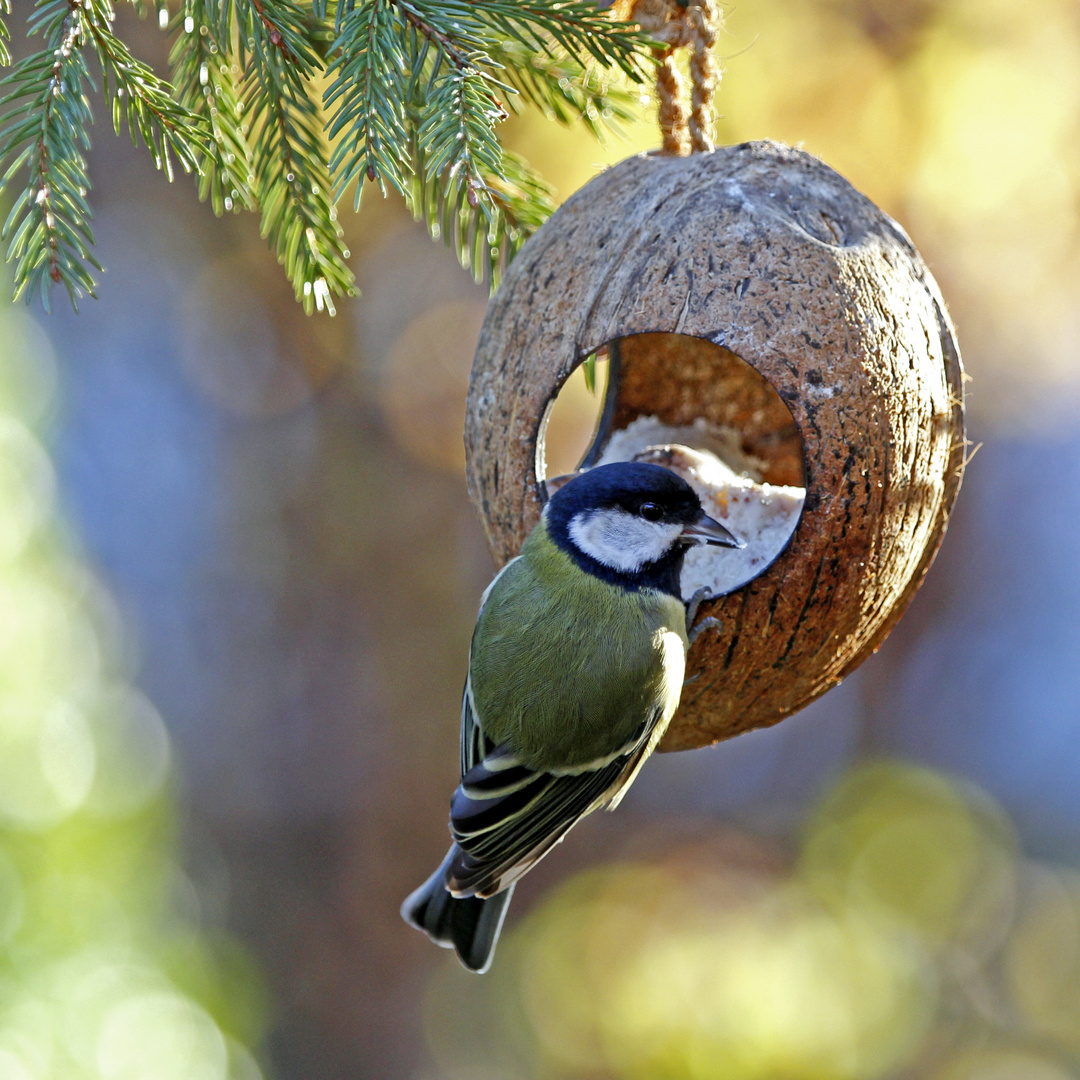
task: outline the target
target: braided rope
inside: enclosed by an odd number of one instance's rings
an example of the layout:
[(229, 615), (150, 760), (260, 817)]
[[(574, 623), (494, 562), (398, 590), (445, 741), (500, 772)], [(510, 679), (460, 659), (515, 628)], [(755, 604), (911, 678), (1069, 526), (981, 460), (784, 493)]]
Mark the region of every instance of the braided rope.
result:
[(712, 100), (720, 77), (720, 70), (713, 53), (721, 16), (715, 0), (697, 0), (686, 8), (685, 20), (690, 23), (693, 42), (690, 64), (692, 88), (692, 107), (688, 122), (692, 152), (710, 152), (713, 148), (712, 136), (713, 120)]
[[(713, 149), (711, 134), (713, 122), (712, 101), (720, 72), (712, 52), (721, 18), (716, 0), (689, 0), (685, 8), (676, 0), (631, 0), (628, 4), (617, 5), (618, 14), (634, 21), (663, 45), (658, 51), (659, 63), (657, 71), (658, 118), (664, 154), (683, 156), (690, 152), (707, 152)], [(683, 102), (682, 80), (674, 59), (675, 49), (690, 47), (691, 100), (689, 114)]]
[(658, 101), (658, 120), (662, 141), (662, 151), (665, 155), (684, 156), (688, 153), (688, 123), (687, 112), (683, 104), (683, 81), (675, 61), (673, 49), (669, 48), (663, 54), (657, 69), (656, 82)]

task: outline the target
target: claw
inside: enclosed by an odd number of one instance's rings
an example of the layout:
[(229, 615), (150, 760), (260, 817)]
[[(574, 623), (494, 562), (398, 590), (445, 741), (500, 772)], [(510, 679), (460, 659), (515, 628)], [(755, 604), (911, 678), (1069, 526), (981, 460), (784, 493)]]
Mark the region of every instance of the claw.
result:
[(689, 629), (687, 635), (689, 645), (692, 646), (698, 637), (707, 629), (716, 629), (719, 634), (722, 630), (722, 623), (720, 619), (711, 615), (702, 619)]
[(694, 623), (699, 608), (702, 602), (710, 597), (710, 591), (707, 586), (702, 586), (695, 592), (686, 604), (686, 628), (688, 636)]
[(702, 585), (691, 597), (686, 606), (686, 631), (689, 645), (692, 645), (697, 638), (705, 629), (714, 628), (720, 631), (722, 624), (718, 618), (709, 616), (695, 623), (697, 613), (702, 602), (712, 597), (709, 588)]

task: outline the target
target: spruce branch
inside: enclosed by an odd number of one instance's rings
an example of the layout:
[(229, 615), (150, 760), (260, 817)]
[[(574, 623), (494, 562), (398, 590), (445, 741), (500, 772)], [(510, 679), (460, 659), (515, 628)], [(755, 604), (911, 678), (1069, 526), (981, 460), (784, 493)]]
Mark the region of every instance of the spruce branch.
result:
[(74, 307), (83, 293), (93, 295), (93, 271), (102, 269), (90, 251), (93, 241), (88, 193), (90, 186), (85, 155), (90, 145), (88, 128), (93, 118), (88, 95), (93, 86), (85, 58), (88, 48), (98, 59), (116, 131), (126, 124), (135, 143), (141, 137), (158, 165), (171, 179), (174, 156), (187, 171), (197, 167), (197, 148), (207, 140), (203, 124), (171, 99), (171, 87), (133, 56), (111, 27), (116, 15), (108, 0), (39, 0), (29, 23), (30, 33), (43, 36), (45, 48), (21, 60), (0, 83), (0, 106), (6, 110), (0, 118), (0, 188), (15, 188), (15, 179), (26, 169), (26, 185), (17, 191), (0, 237), (9, 241), (7, 258), (15, 263), (14, 295), (39, 296), (48, 311), (50, 283), (64, 284)]
[(356, 184), (355, 207), (358, 211), (363, 177), (377, 181), (385, 196), (387, 184), (404, 194), (409, 173), (409, 134), (407, 130), (404, 31), (401, 14), (393, 0), (370, 0), (342, 16), (343, 4), (338, 11), (339, 32), (332, 45), (327, 74), (331, 81), (324, 95), (324, 104), (331, 112), (327, 133), (332, 140), (341, 136), (329, 165), (338, 198), (350, 184)]
[(503, 271), (526, 240), (554, 210), (554, 191), (519, 155), (503, 150), (499, 175), (486, 175), (480, 170), (480, 181), (470, 188), (459, 173), (451, 178), (429, 171), (423, 153), (416, 152), (418, 167), (410, 189), (408, 202), (416, 219), (425, 221), (433, 238), (442, 240), (454, 251), (463, 267), (472, 271), (475, 280), (487, 279), (491, 289), (497, 287)]
[(513, 40), (529, 49), (541, 51), (553, 56), (564, 53), (584, 65), (591, 59), (607, 66), (617, 66), (632, 82), (641, 82), (650, 64), (643, 36), (631, 25), (613, 21), (590, 0), (483, 0), (395, 0), (401, 7), (413, 10), (419, 17), (454, 28), (454, 34), (473, 35), (490, 44)]
[(135, 146), (140, 136), (150, 151), (156, 167), (173, 180), (172, 157), (177, 158), (185, 172), (197, 171), (199, 156), (207, 152), (211, 137), (205, 119), (192, 113), (173, 99), (171, 85), (158, 77), (149, 66), (135, 58), (111, 28), (116, 15), (108, 0), (68, 0), (85, 14), (86, 36), (94, 48), (103, 74), (103, 91), (111, 106), (114, 130), (119, 134), (122, 125), (126, 125)]
[(502, 149), (495, 131), (495, 124), (507, 116), (492, 92), (488, 76), (476, 68), (450, 68), (434, 82), (417, 136), (418, 147), (425, 160), (425, 169), (430, 175), (444, 175), (446, 184), (463, 186), (470, 206), (477, 207), (484, 201), (484, 177), (501, 175)]
[[(352, 187), (357, 210), (365, 181), (374, 181), (385, 195), (394, 189), (474, 274), (494, 282), (519, 246), (553, 209), (552, 192), (523, 160), (502, 150), (498, 126), (511, 109), (533, 106), (560, 123), (583, 123), (598, 138), (635, 114), (629, 82), (639, 82), (653, 61), (648, 41), (635, 27), (613, 21), (591, 0), (175, 0), (130, 0), (136, 12), (169, 27), (171, 84), (136, 58), (115, 31), (114, 0), (36, 0), (29, 31), (46, 39), (42, 51), (18, 63), (0, 85), (0, 190), (11, 190), (14, 204), (5, 229), (19, 292), (47, 294), (50, 281), (63, 282), (74, 300), (93, 285), (87, 169), (90, 77), (84, 56), (95, 54), (115, 127), (146, 143), (158, 167), (172, 177), (174, 161), (199, 175), (199, 193), (217, 212), (257, 209), (265, 235), (307, 309), (333, 309), (333, 297), (355, 292), (334, 203)], [(6, 31), (0, 17), (0, 63), (7, 60)], [(0, 0), (0, 15), (10, 9), (10, 0)]]
[(492, 60), (499, 65), (500, 76), (517, 92), (507, 98), (510, 108), (520, 112), (523, 103), (536, 107), (548, 118), (567, 126), (581, 121), (598, 141), (606, 141), (610, 131), (635, 119), (638, 97), (606, 68), (593, 61), (583, 65), (568, 55), (560, 56), (527, 48), (517, 41), (505, 41), (491, 51)]
[[(330, 136), (340, 138), (330, 162), (338, 195), (355, 184), (354, 205), (358, 210), (364, 178), (404, 193), (410, 206), (478, 277), (487, 274), (493, 282), (507, 259), (551, 209), (550, 192), (519, 159), (509, 176), (496, 128), (508, 116), (504, 102), (519, 95), (565, 123), (580, 118), (595, 135), (630, 115), (630, 94), (596, 71), (601, 60), (622, 70), (628, 78), (639, 81), (648, 62), (636, 30), (612, 22), (591, 3), (436, 0), (371, 0), (367, 3), (338, 3), (328, 71), (333, 77), (324, 100), (332, 112)], [(527, 190), (538, 202), (538, 220), (523, 207), (520, 196)]]
[[(410, 30), (412, 105), (409, 118), (418, 182), (407, 199), (415, 215), (426, 219), (433, 236), (440, 236), (478, 281), (485, 275), (495, 281), (511, 247), (505, 197), (501, 197), (494, 184), (507, 181), (503, 152), (495, 126), (508, 115), (498, 95), (513, 90), (493, 76), (483, 31), (452, 19), (424, 4), (401, 2)], [(427, 79), (421, 90), (421, 82), (426, 69)]]
[(11, 57), (9, 49), (10, 33), (3, 15), (10, 15), (11, 11), (10, 0), (0, 0), (0, 67), (6, 67), (11, 65)]
[(7, 188), (25, 167), (28, 171), (27, 183), (18, 193), (0, 232), (0, 240), (9, 241), (7, 259), (14, 262), (14, 296), (38, 294), (45, 309), (49, 310), (49, 283), (63, 283), (75, 308), (82, 294), (94, 295), (91, 268), (101, 270), (92, 253), (91, 213), (86, 198), (90, 185), (83, 150), (90, 148), (87, 128), (92, 120), (87, 91), (92, 85), (84, 57), (85, 19), (82, 10), (62, 0), (39, 3), (31, 28), (43, 35), (45, 48), (22, 59), (0, 82), (0, 107), (7, 109), (0, 118), (0, 186)]
[(354, 278), (346, 263), (348, 255), (332, 198), (332, 188), (323, 137), (324, 125), (321, 110), (308, 81), (322, 66), (307, 37), (303, 10), (291, 0), (237, 0), (241, 56), (247, 50), (249, 63), (244, 88), (244, 109), (253, 133), (254, 192), (262, 214), (262, 232), (271, 244), (309, 314), (314, 309), (334, 311), (333, 296), (355, 294)]
[(162, 30), (168, 28), (170, 17), (168, 0), (131, 0), (132, 7), (140, 18), (145, 18), (153, 12), (154, 17)]
[(191, 114), (200, 117), (208, 127), (213, 140), (200, 152), (198, 163), (200, 200), (209, 200), (216, 215), (257, 207), (252, 187), (255, 179), (252, 151), (248, 141), (243, 109), (239, 65), (231, 48), (230, 4), (221, 0), (187, 0), (175, 20), (176, 35), (170, 58), (179, 100)]
[(502, 269), (510, 263), (522, 245), (543, 223), (555, 209), (554, 191), (521, 155), (503, 151), (503, 176), (487, 178), (493, 205), (498, 211), (500, 228), (496, 232), (501, 244), (488, 252), (489, 264), (486, 271), (494, 289), (497, 285)]

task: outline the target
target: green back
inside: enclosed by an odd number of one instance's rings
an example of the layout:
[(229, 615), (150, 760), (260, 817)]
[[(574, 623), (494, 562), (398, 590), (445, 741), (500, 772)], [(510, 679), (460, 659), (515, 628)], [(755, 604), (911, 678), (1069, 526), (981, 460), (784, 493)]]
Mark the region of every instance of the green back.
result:
[(497, 744), (508, 743), (530, 767), (538, 769), (573, 769), (613, 754), (635, 737), (653, 716), (665, 725), (676, 708), (684, 674), (686, 641), (684, 607), (675, 597), (652, 590), (629, 592), (585, 573), (551, 540), (542, 521), (526, 541), (520, 558), (506, 568), (488, 593), (474, 632), (470, 665), (470, 682), (475, 715), (487, 736)]

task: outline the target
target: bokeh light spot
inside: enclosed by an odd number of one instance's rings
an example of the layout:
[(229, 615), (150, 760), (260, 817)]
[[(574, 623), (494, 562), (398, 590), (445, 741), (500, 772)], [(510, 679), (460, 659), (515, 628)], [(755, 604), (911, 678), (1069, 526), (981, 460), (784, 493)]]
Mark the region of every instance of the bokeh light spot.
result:
[(22, 923), (25, 905), (25, 896), (22, 879), (15, 865), (5, 852), (0, 851), (0, 945), (4, 945), (15, 935)]
[(29, 828), (47, 828), (77, 809), (86, 797), (93, 776), (95, 756), (93, 739), (83, 715), (66, 701), (56, 701), (45, 708), (43, 717), (37, 725), (26, 722), (29, 714), (14, 707), (3, 710), (6, 732), (0, 731), (0, 815), (11, 824)]
[(458, 474), (464, 470), (464, 449), (462, 435), (469, 370), (485, 311), (483, 303), (461, 301), (433, 306), (408, 323), (392, 345), (377, 376), (376, 394), (394, 439), (411, 456), (431, 466)]
[(0, 1049), (0, 1080), (38, 1080), (34, 1073), (32, 1073), (23, 1060), (15, 1054), (5, 1049)]
[(201, 273), (187, 295), (181, 325), (181, 362), (184, 371), (196, 389), (215, 405), (231, 413), (249, 417), (270, 417), (284, 414), (308, 402), (313, 388), (299, 357), (287, 356), (286, 345), (274, 312), (256, 285), (256, 276), (243, 257), (229, 257), (212, 263)]
[(127, 686), (115, 685), (102, 689), (92, 708), (98, 765), (94, 783), (87, 801), (88, 807), (97, 813), (111, 815), (130, 813), (143, 805), (159, 792), (168, 772), (170, 757), (168, 734), (159, 712), (144, 694)]
[(1027, 1049), (1004, 1047), (1000, 1048), (982, 1048), (961, 1052), (949, 1060), (939, 1071), (935, 1071), (931, 1080), (1073, 1080), (1075, 1074), (1064, 1065)]
[(802, 856), (803, 878), (824, 901), (837, 906), (853, 905), (867, 914), (906, 925), (928, 941), (944, 943), (965, 932), (986, 933), (986, 923), (1009, 917), (1015, 885), (1014, 841), (1000, 814), (986, 802), (976, 807), (957, 786), (927, 770), (882, 763), (856, 769), (830, 793), (812, 822)]
[(105, 1018), (98, 1045), (97, 1059), (103, 1080), (226, 1080), (228, 1056), (224, 1037), (208, 1014), (186, 998), (166, 992), (157, 992), (134, 997), (114, 1007)]
[(32, 535), (47, 519), (52, 510), (55, 482), (51, 465), (41, 446), (25, 426), (13, 418), (0, 415), (0, 505), (5, 509), (0, 518), (0, 565), (21, 555)]
[(1035, 876), (1031, 896), (1019, 919), (1017, 929), (1009, 945), (1006, 965), (1012, 997), (1031, 1029), (1074, 1054), (1080, 1053), (1080, 877), (1074, 873), (1044, 871)]

